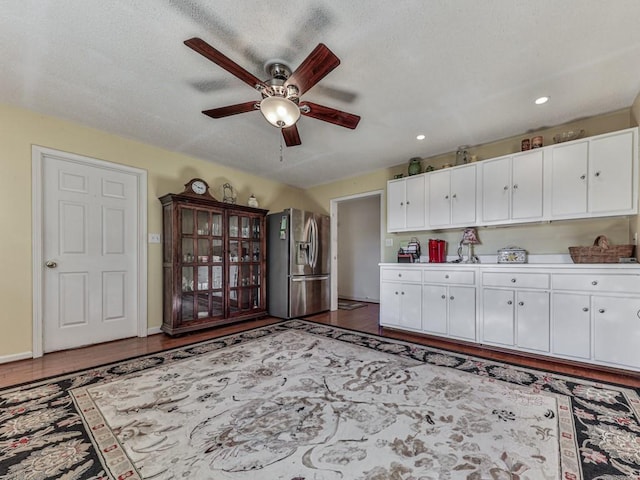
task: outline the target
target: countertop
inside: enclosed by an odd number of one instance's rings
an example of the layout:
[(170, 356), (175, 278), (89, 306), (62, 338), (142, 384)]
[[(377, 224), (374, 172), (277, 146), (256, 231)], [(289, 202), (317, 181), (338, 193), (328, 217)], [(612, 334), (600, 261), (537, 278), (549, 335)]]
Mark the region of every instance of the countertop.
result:
[(555, 268), (590, 269), (622, 269), (627, 270), (640, 269), (640, 263), (573, 263), (569, 255), (557, 254), (559, 255), (529, 255), (527, 263), (497, 263), (497, 256), (479, 256), (480, 263), (467, 263), (451, 262), (458, 257), (450, 257), (449, 261), (445, 263), (429, 263), (425, 262), (415, 263), (400, 263), (396, 262), (388, 263), (379, 263), (379, 266), (391, 267), (396, 266), (400, 266), (404, 268), (421, 267), (450, 268), (470, 268), (481, 267), (485, 268), (489, 267), (494, 268), (522, 268), (526, 269), (537, 268)]

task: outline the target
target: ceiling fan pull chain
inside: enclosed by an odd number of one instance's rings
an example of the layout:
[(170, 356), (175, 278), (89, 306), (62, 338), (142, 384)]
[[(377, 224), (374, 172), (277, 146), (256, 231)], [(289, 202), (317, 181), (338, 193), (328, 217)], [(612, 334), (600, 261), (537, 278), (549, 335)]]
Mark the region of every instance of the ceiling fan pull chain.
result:
[(283, 137), (284, 136), (280, 135), (280, 162), (283, 162)]

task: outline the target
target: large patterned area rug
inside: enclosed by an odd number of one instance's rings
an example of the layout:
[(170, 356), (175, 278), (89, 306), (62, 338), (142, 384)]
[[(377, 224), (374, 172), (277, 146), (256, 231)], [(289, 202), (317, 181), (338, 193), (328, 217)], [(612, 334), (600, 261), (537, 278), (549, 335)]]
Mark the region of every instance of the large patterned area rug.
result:
[(414, 480), (459, 479), (475, 480), (640, 479), (639, 397), (637, 391), (522, 368), (308, 322), (295, 320), (218, 339), (0, 391), (0, 478), (25, 480), (64, 479), (271, 479), (300, 480)]

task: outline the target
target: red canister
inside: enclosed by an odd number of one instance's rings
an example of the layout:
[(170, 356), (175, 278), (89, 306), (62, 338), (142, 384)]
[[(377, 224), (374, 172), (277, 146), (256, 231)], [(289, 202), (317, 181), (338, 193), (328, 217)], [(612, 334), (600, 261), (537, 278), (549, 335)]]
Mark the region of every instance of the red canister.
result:
[(438, 263), (445, 263), (446, 261), (446, 242), (443, 240), (437, 240), (437, 253)]
[(438, 240), (434, 239), (429, 239), (428, 243), (429, 259), (429, 263), (437, 263), (438, 261), (437, 254), (438, 256)]

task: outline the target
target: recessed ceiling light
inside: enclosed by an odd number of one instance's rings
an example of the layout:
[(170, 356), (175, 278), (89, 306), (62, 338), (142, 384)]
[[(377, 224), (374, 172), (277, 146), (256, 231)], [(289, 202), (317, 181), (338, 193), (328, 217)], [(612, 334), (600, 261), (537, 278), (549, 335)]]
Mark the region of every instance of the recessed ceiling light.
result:
[(535, 102), (536, 105), (540, 105), (546, 103), (549, 99), (549, 97), (545, 96), (543, 96), (536, 99)]
[(425, 139), (425, 135), (424, 134), (420, 134), (419, 136), (418, 134), (416, 138), (419, 140), (423, 140)]

